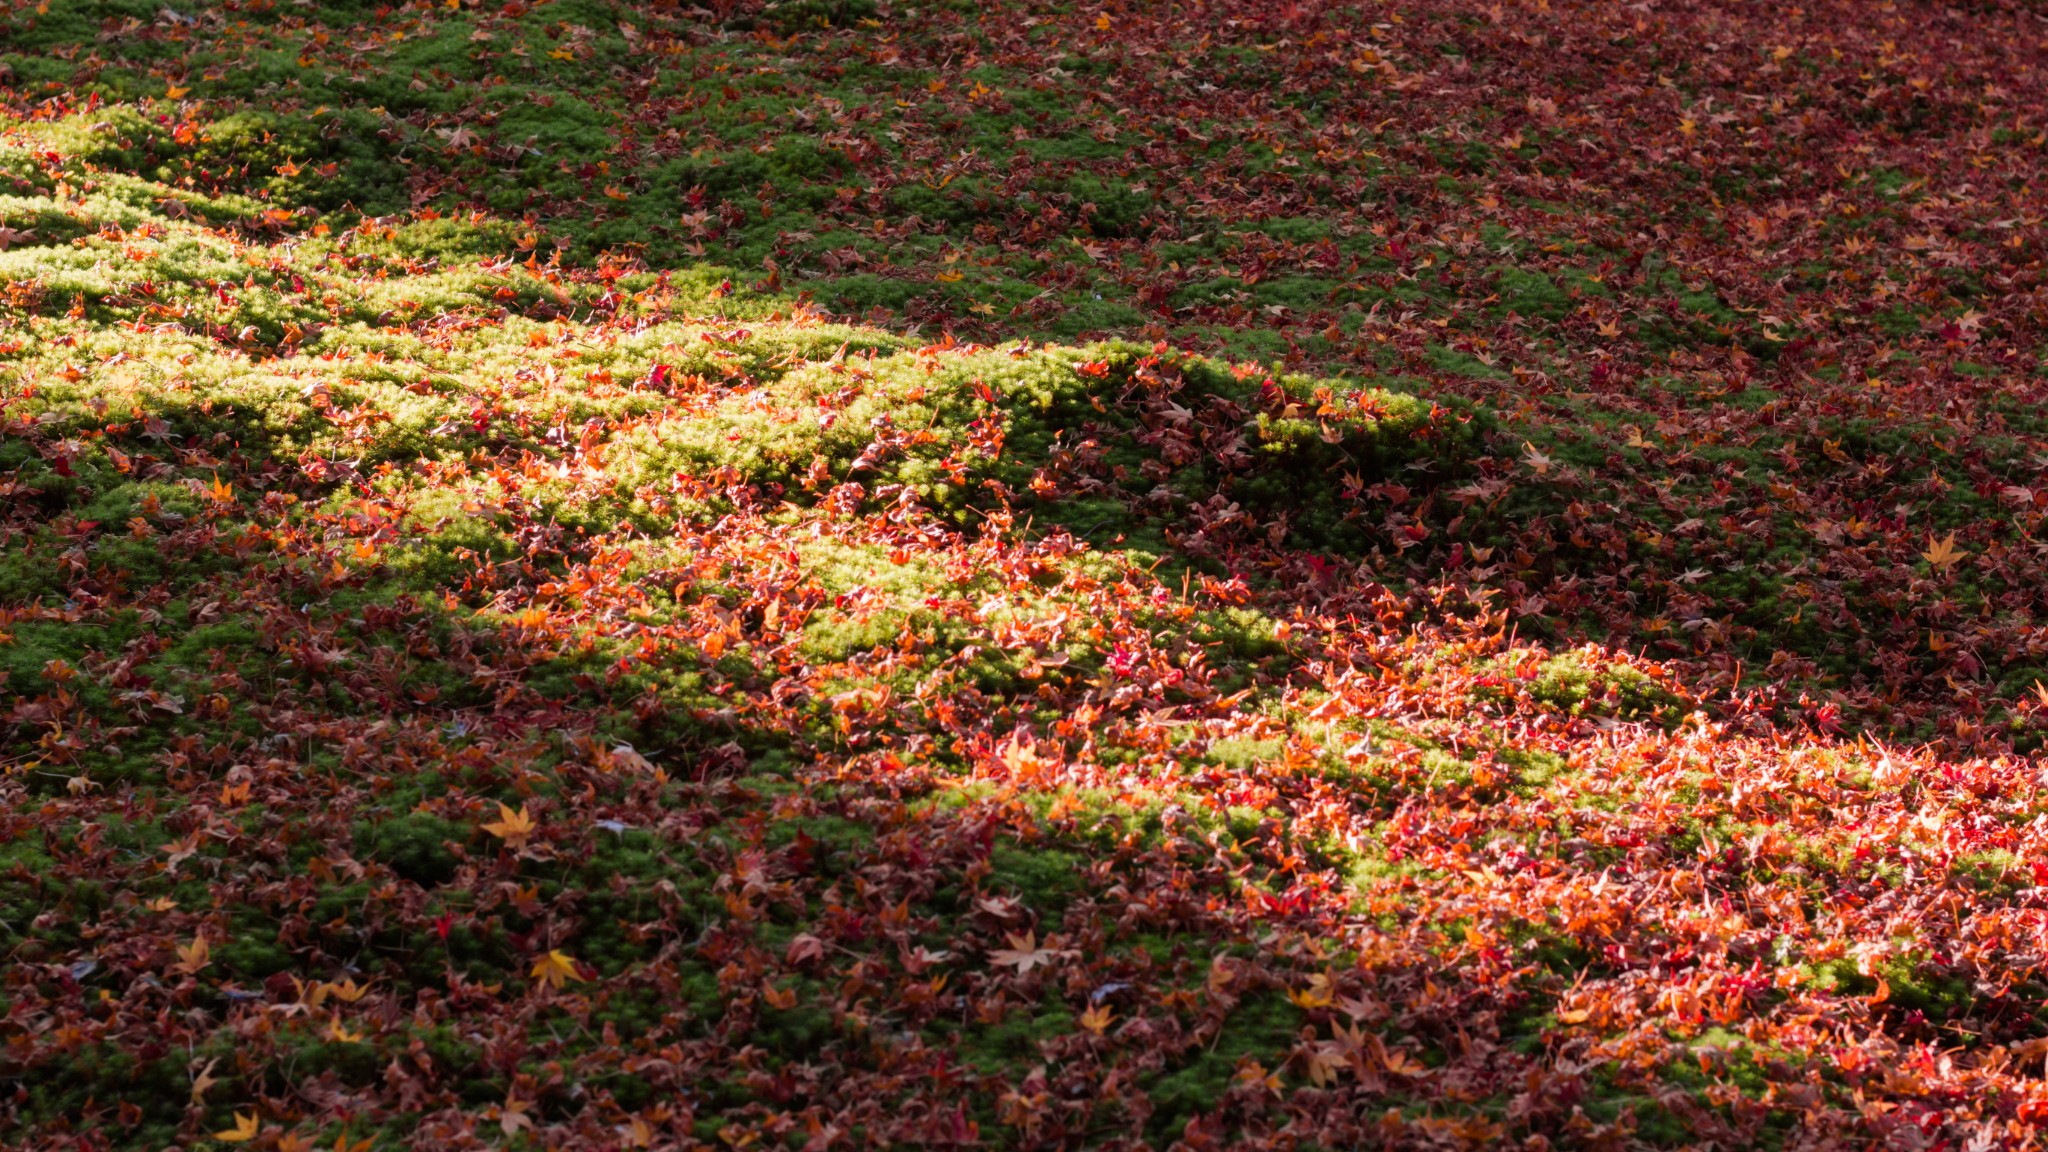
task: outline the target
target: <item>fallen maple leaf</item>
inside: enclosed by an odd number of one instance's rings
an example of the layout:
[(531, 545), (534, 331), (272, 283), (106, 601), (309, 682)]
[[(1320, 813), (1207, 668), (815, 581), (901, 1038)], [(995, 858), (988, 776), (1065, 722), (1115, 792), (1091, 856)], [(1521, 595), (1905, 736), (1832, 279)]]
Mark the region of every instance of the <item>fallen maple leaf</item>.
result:
[(193, 1075), (190, 1097), (190, 1103), (195, 1106), (201, 1104), (205, 1093), (213, 1086), (219, 1082), (211, 1073), (220, 1060), (216, 1057), (210, 1060)]
[(255, 1114), (234, 1113), (236, 1123), (234, 1128), (213, 1133), (214, 1138), (227, 1143), (237, 1143), (246, 1142), (255, 1138), (259, 1129), (259, 1120)]
[(1247, 1059), (1238, 1069), (1233, 1077), (1238, 1083), (1261, 1088), (1277, 1097), (1281, 1092), (1281, 1082), (1278, 1073), (1270, 1073), (1257, 1059)]
[(1316, 1010), (1328, 1007), (1335, 1002), (1334, 992), (1331, 980), (1327, 975), (1319, 973), (1312, 977), (1309, 988), (1300, 990), (1289, 990), (1288, 995), (1291, 1001), (1305, 1010)]
[(518, 851), (525, 847), (536, 826), (525, 803), (516, 812), (501, 802), (498, 804), (501, 820), (483, 825), (483, 830), (503, 840), (508, 848)]
[(1020, 731), (1000, 747), (998, 760), (1016, 781), (1027, 784), (1036, 782), (1058, 769), (1059, 759), (1040, 754), (1036, 741)]
[(651, 1145), (654, 1135), (652, 1127), (642, 1118), (636, 1115), (629, 1118), (628, 1123), (615, 1126), (613, 1130), (617, 1133), (628, 1147), (645, 1148)]
[(569, 981), (582, 982), (585, 978), (579, 973), (576, 961), (559, 950), (550, 950), (532, 968), (530, 975), (549, 987), (558, 989)]
[(1319, 1043), (1308, 1048), (1304, 1055), (1304, 1062), (1311, 1081), (1319, 1088), (1325, 1088), (1334, 1083), (1349, 1066), (1349, 1062), (1337, 1044)]
[(500, 1110), (499, 1123), (502, 1132), (508, 1136), (514, 1136), (532, 1127), (532, 1118), (527, 1114), (532, 1103), (509, 1096)]
[(197, 935), (188, 945), (174, 945), (174, 950), (179, 959), (174, 968), (179, 971), (192, 976), (210, 965), (210, 947), (204, 935)]
[(1078, 1018), (1080, 1024), (1091, 1033), (1101, 1036), (1114, 1018), (1114, 1010), (1106, 1005), (1093, 1005), (1084, 1011)]
[(611, 749), (611, 756), (614, 767), (640, 773), (652, 774), (658, 771), (655, 765), (629, 744), (622, 743)]
[(1410, 1058), (1402, 1049), (1387, 1049), (1383, 1061), (1386, 1070), (1396, 1075), (1411, 1076), (1419, 1075), (1427, 1071), (1427, 1067)]
[(327, 982), (319, 986), (325, 992), (346, 1003), (354, 1003), (360, 1000), (369, 990), (368, 986), (359, 986), (350, 978), (346, 978), (340, 983)]
[(1034, 932), (1028, 931), (1022, 934), (1010, 934), (1007, 938), (1011, 948), (992, 950), (989, 954), (991, 962), (999, 966), (1015, 966), (1020, 974), (1027, 973), (1034, 967), (1049, 964), (1052, 960), (1071, 954), (1069, 950), (1052, 948), (1050, 939), (1045, 947), (1039, 946)]
[(1938, 542), (1929, 534), (1929, 547), (1920, 553), (1921, 557), (1937, 569), (1945, 570), (1965, 555), (1955, 545), (1955, 533), (1951, 532)]

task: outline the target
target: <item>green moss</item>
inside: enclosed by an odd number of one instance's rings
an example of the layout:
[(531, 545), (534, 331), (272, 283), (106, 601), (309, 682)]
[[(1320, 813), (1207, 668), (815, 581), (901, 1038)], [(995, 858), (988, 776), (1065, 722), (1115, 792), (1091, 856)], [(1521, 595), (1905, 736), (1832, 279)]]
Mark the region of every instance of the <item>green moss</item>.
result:
[(1010, 1011), (998, 1023), (964, 1027), (959, 1031), (957, 1041), (963, 1059), (985, 1075), (1019, 1077), (1044, 1058), (1040, 1045), (1043, 1041), (1073, 1032), (1076, 1027), (1073, 1013), (1063, 1008), (1054, 1008), (1034, 1013), (1027, 1010)]
[[(1592, 714), (1627, 720), (1649, 720), (1665, 724), (1675, 723), (1685, 715), (1684, 701), (1668, 687), (1633, 666), (1594, 661), (1581, 652), (1569, 652), (1547, 658), (1535, 667), (1532, 675), (1524, 669), (1508, 673), (1530, 698), (1545, 706), (1571, 715)], [(1504, 689), (1482, 683), (1474, 692), (1481, 698), (1498, 698)]]
[(1220, 765), (1239, 770), (1251, 768), (1256, 764), (1277, 757), (1285, 746), (1285, 741), (1278, 739), (1257, 740), (1241, 738), (1217, 741), (1210, 744), (1206, 755)]
[(224, 1041), (195, 1052), (179, 1051), (146, 1061), (109, 1044), (85, 1044), (39, 1063), (31, 1072), (39, 1089), (27, 1103), (20, 1118), (29, 1123), (73, 1122), (95, 1103), (110, 1100), (131, 1101), (141, 1112), (135, 1126), (122, 1135), (136, 1146), (174, 1143), (183, 1121), (184, 1106), (190, 1096), (188, 1060), (230, 1057)]
[(1042, 846), (1026, 847), (1007, 842), (1000, 842), (991, 848), (989, 882), (1001, 890), (1012, 891), (1046, 922), (1056, 923), (1061, 909), (1079, 892), (1083, 859), (1073, 853)]
[(1145, 1086), (1154, 1111), (1145, 1128), (1149, 1136), (1162, 1141), (1176, 1137), (1193, 1117), (1213, 1110), (1245, 1060), (1256, 1060), (1268, 1070), (1280, 1067), (1287, 1059), (1302, 1019), (1300, 1012), (1279, 993), (1263, 993), (1246, 998), (1229, 1013), (1213, 1046), (1176, 1058), (1158, 1078)]
[[(1145, 494), (1158, 451), (1146, 444), (1195, 414), (1236, 433), (1239, 447), (1225, 460), (1194, 459), (1169, 470), (1164, 484), (1180, 501), (1199, 502), (1219, 494), (1267, 516), (1286, 510), (1284, 525), (1305, 542), (1361, 547), (1370, 534), (1329, 482), (1334, 473), (1373, 477), (1420, 458), (1453, 459), (1475, 436), (1469, 421), (1398, 393), (1291, 375), (1261, 386), (1201, 359), (1170, 357), (1127, 343), (1086, 347), (983, 353), (928, 364), (909, 356), (807, 363), (774, 380), (766, 394), (733, 400), (710, 415), (646, 427), (614, 441), (613, 457), (629, 488), (728, 468), (789, 498), (820, 496), (852, 481), (869, 493), (900, 485), (966, 523), (989, 501), (989, 482), (1000, 484), (1041, 523), (1071, 523), (1095, 536), (1110, 527), (1135, 531), (1145, 518), (1130, 508)], [(1352, 416), (1324, 421), (1267, 413), (1276, 396), (1330, 404)], [(1119, 504), (1058, 498), (1058, 492), (1082, 485), (1120, 495)], [(877, 451), (877, 428), (894, 430), (895, 446)], [(777, 412), (817, 412), (816, 418), (778, 418)]]
[(1569, 773), (1569, 764), (1566, 758), (1555, 753), (1537, 749), (1504, 748), (1496, 751), (1495, 756), (1498, 761), (1517, 770), (1517, 786), (1531, 793), (1539, 792), (1551, 782)]
[(378, 822), (358, 824), (355, 832), (356, 850), (362, 859), (383, 864), (404, 879), (426, 887), (434, 887), (452, 880), (460, 859), (451, 845), (462, 845), (470, 840), (472, 829), (416, 811)]

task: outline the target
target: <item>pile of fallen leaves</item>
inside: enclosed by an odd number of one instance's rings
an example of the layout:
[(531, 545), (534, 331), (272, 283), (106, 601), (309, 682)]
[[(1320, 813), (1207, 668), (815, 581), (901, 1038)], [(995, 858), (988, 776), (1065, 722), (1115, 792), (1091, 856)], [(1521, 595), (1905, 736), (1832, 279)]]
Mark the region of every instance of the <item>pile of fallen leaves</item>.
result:
[(0, 12), (0, 1127), (33, 1148), (1396, 1147), (2023, 1143), (2048, 1119), (2048, 786), (2037, 751), (2048, 728), (2044, 212), (2048, 27), (2024, 6), (1727, 8), (1521, 3), (1061, 5), (839, 0), (641, 5), (78, 2)]

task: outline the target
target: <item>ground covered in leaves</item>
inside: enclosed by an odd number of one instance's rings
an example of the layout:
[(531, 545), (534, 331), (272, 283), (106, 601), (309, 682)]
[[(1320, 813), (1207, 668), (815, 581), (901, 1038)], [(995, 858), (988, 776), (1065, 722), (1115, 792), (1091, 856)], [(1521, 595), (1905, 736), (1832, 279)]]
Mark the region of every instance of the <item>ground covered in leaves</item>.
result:
[(2048, 25), (2025, 5), (1439, 2), (714, 0), (676, 3), (11, 0), (0, 35), (0, 1132), (35, 1148), (1135, 1148), (2004, 1146), (2047, 1124), (2048, 734), (2048, 274), (2043, 271)]

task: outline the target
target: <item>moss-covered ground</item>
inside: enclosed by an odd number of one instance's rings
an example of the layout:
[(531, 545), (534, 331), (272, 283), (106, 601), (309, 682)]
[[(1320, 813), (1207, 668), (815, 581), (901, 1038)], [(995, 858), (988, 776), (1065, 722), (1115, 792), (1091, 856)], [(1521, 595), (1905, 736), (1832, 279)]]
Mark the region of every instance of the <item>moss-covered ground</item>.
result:
[(2020, 9), (1659, 10), (1623, 4), (1050, 3), (17, 0), (0, 11), (0, 1132), (23, 1148), (559, 1148), (1738, 1146), (2001, 1146), (2048, 1118), (2040, 935), (2048, 657), (2042, 225), (2041, 28)]

